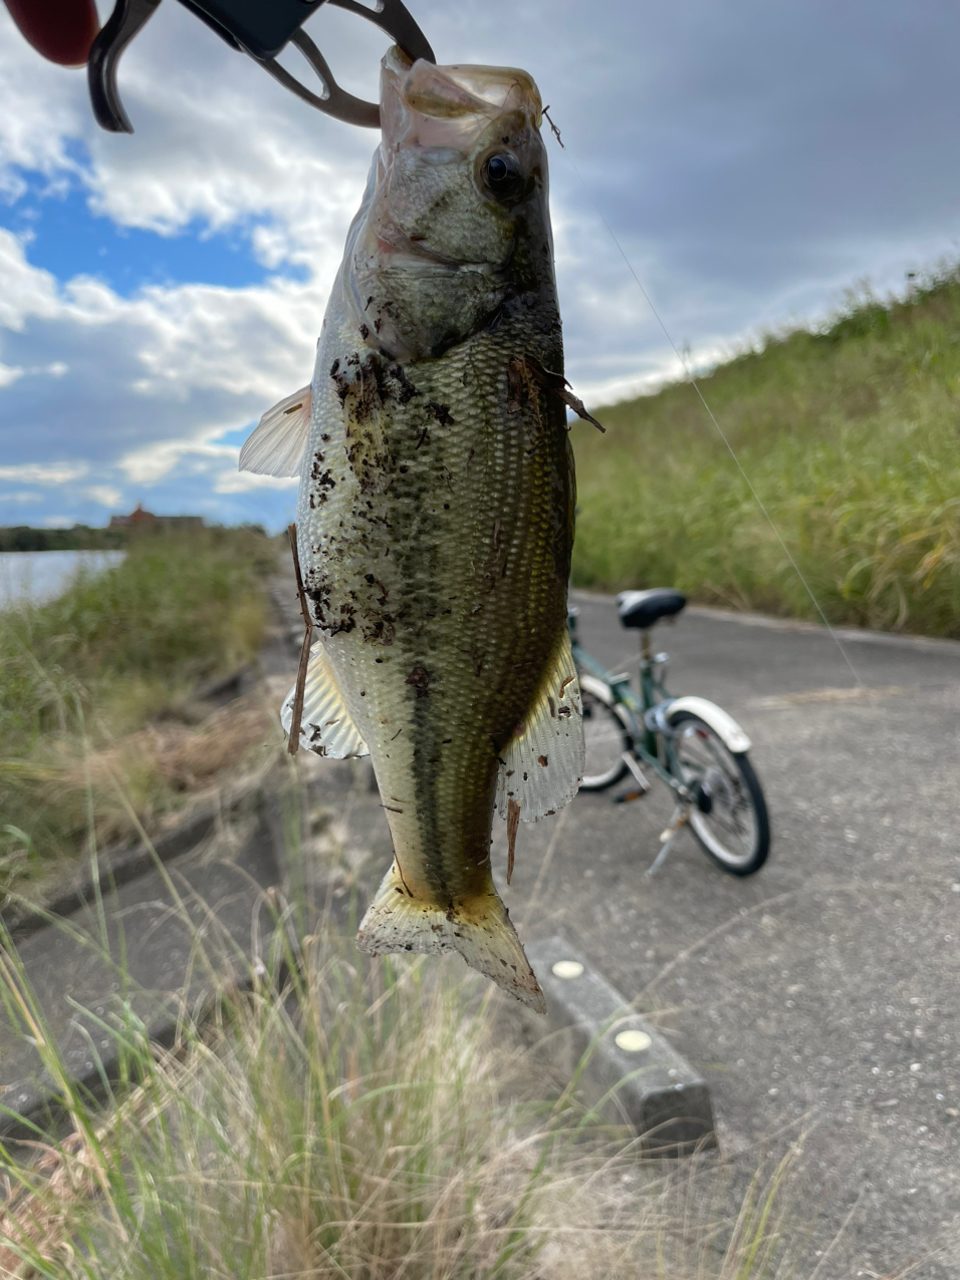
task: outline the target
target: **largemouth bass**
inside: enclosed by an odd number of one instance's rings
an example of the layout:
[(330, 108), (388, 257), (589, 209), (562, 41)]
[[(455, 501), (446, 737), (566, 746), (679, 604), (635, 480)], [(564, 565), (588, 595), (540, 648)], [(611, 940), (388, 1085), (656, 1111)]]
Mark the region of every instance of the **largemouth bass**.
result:
[[(334, 758), (370, 753), (394, 842), (395, 859), (360, 925), (358, 943), (368, 953), (453, 951), (524, 1002), (542, 1010), (542, 994), (490, 874), (491, 823), (496, 808), (508, 820), (511, 848), (518, 820), (533, 820), (566, 805), (577, 789), (584, 760), (580, 700), (566, 626), (566, 597), (573, 532), (574, 476), (566, 422), (561, 327), (555, 286), (540, 98), (529, 75), (513, 69), (412, 64), (395, 48), (384, 58), (381, 93), (382, 139), (325, 316), (313, 382), (269, 411), (243, 450), (240, 467), (272, 474), (300, 474), (298, 549), (311, 616), (323, 639), (313, 648), (305, 684), (300, 736), (303, 747)], [(294, 692), (282, 711), (289, 730)]]

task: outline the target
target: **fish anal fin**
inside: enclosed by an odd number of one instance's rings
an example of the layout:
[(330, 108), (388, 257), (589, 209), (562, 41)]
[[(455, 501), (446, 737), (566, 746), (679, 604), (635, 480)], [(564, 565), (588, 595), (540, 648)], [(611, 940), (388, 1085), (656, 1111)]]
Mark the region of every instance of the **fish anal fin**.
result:
[(256, 427), (241, 449), (238, 466), (239, 470), (277, 477), (290, 477), (300, 475), (309, 432), (312, 407), (312, 388), (308, 385), (286, 397), (264, 413)]
[[(335, 677), (329, 665), (320, 641), (310, 648), (310, 657), (304, 682), (304, 693), (300, 732), (300, 746), (321, 755), (336, 758), (359, 757), (370, 753), (345, 704)], [(296, 687), (293, 687), (285, 700), (281, 712), (281, 722), (285, 731), (290, 732)]]
[(443, 908), (410, 893), (394, 860), (360, 924), (357, 939), (360, 950), (375, 955), (399, 952), (428, 953), (458, 952), (469, 966), (484, 974), (512, 996), (541, 1013), (547, 1012), (543, 994), (504, 906), (491, 882), (489, 893)]
[(502, 754), (497, 790), (497, 807), (501, 816), (508, 819), (512, 813), (511, 804), (519, 805), (521, 821), (534, 821), (557, 811), (571, 800), (579, 787), (584, 764), (584, 746), (580, 692), (568, 634), (564, 632), (524, 721)]

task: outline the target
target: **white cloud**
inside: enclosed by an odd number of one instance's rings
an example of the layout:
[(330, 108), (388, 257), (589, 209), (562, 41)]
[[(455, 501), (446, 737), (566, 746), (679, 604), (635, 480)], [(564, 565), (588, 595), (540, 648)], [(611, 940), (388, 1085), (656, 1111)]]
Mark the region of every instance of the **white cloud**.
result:
[(0, 278), (4, 282), (0, 293), (0, 327), (18, 332), (22, 331), (27, 318), (33, 316), (50, 316), (57, 309), (57, 287), (55, 279), (50, 273), (31, 266), (27, 261), (24, 250), (24, 238), (0, 227)]
[[(6, 308), (4, 348), (16, 352), (6, 367), (34, 375), (8, 381), (3, 407), (7, 426), (6, 457), (17, 451), (36, 457), (51, 448), (39, 427), (55, 432), (58, 453), (79, 449), (80, 454), (118, 462), (171, 440), (185, 446), (241, 426), (310, 377), (324, 300), (314, 285), (281, 280), (241, 290), (199, 285), (147, 289), (132, 298), (122, 298), (102, 282), (82, 277), (59, 287), (53, 277), (26, 262), (20, 240), (0, 230), (0, 268), (17, 284), (0, 302)], [(39, 411), (35, 382), (46, 378), (43, 406)], [(34, 394), (22, 391), (29, 380)]]
[(5, 466), (0, 466), (0, 481), (10, 481), (39, 484), (61, 485), (84, 476), (88, 470), (87, 464), (75, 463), (26, 464)]
[(298, 478), (265, 476), (234, 469), (221, 472), (215, 482), (215, 492), (222, 494), (238, 494), (251, 492), (256, 490), (269, 489), (295, 491), (299, 484)]
[[(124, 57), (120, 88), (137, 130), (134, 137), (105, 134), (85, 119), (78, 130), (90, 152), (91, 164), (82, 171), (93, 209), (121, 225), (171, 233), (195, 221), (214, 230), (248, 225), (256, 255), (270, 268), (292, 261), (306, 266), (325, 294), (340, 258), (346, 225), (355, 210), (377, 138), (373, 132), (352, 129), (310, 110), (270, 79), (251, 59), (236, 54), (184, 9), (173, 5), (163, 6)], [(347, 44), (348, 63), (357, 57)]]
[(148, 289), (134, 302), (112, 298), (112, 307), (142, 329), (144, 340), (135, 352), (146, 375), (136, 383), (141, 394), (174, 394), (184, 399), (195, 389), (215, 389), (235, 396), (246, 395), (267, 398), (268, 404), (279, 386), (281, 396), (309, 378), (325, 300), (315, 287), (280, 280), (268, 286), (232, 289), (201, 285)]
[(295, 478), (280, 478), (241, 472), (237, 468), (240, 450), (239, 446), (212, 443), (192, 443), (176, 441), (131, 453), (120, 460), (119, 466), (129, 482), (142, 485), (154, 485), (168, 476), (180, 478), (186, 475), (207, 477), (217, 494), (241, 494), (264, 489), (295, 490), (299, 481)]
[(58, 170), (75, 169), (76, 163), (69, 154), (68, 140), (85, 134), (89, 109), (86, 103), (85, 75), (80, 71), (67, 72), (43, 61), (23, 41), (4, 11), (0, 16), (0, 82), (4, 109), (0, 113), (0, 166), (7, 192), (15, 194), (19, 179), (12, 165), (51, 174)]
[(108, 508), (115, 508), (120, 504), (122, 497), (121, 489), (105, 485), (95, 485), (84, 488), (83, 493), (86, 498)]
[(179, 441), (174, 441), (161, 445), (153, 446), (127, 455), (120, 460), (119, 467), (131, 482), (142, 484), (152, 484), (172, 473), (188, 469), (192, 471), (209, 469), (211, 463), (220, 464), (226, 459), (236, 461), (240, 450), (226, 445), (202, 444)]

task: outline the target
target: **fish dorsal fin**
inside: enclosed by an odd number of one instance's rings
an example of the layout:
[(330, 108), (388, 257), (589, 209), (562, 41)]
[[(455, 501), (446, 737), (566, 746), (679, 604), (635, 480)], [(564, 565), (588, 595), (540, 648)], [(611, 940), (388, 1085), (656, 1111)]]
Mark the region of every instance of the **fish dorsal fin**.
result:
[(296, 476), (300, 474), (308, 436), (312, 403), (312, 388), (308, 385), (282, 400), (264, 413), (255, 429), (242, 447), (239, 459), (239, 470), (277, 477)]
[[(359, 757), (369, 754), (368, 749), (345, 705), (341, 693), (320, 642), (311, 646), (309, 662), (304, 683), (304, 697), (300, 733), (300, 746), (320, 755), (335, 758)], [(281, 722), (285, 731), (290, 732), (296, 685), (286, 698), (281, 711)]]
[(497, 788), (497, 807), (502, 817), (507, 817), (509, 801), (520, 805), (520, 820), (532, 821), (556, 812), (573, 798), (581, 780), (585, 757), (580, 692), (572, 655), (569, 635), (565, 632), (525, 720), (503, 753)]

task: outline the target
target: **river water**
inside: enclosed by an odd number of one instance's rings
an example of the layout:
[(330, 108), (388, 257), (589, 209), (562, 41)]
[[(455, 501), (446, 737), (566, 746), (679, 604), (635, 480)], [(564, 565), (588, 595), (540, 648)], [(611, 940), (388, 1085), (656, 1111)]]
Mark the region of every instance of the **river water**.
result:
[(26, 601), (40, 603), (54, 598), (67, 588), (81, 569), (99, 571), (120, 563), (126, 553), (122, 551), (35, 551), (31, 552), (0, 552), (0, 608)]

